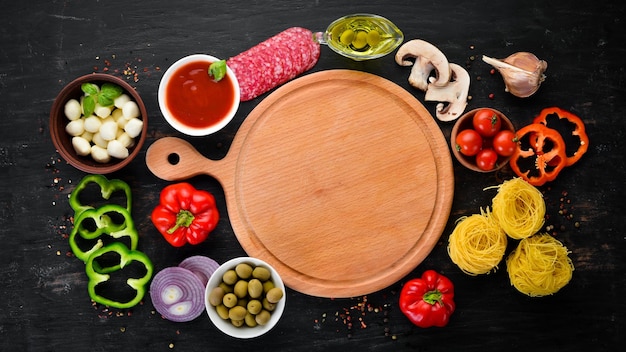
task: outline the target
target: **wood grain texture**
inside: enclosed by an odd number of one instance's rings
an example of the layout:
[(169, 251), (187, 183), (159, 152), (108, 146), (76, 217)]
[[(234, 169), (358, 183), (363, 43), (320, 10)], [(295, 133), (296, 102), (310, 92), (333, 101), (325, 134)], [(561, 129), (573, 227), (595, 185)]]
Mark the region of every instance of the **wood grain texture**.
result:
[[(251, 112), (241, 127), (226, 158), (213, 163), (192, 150), (187, 143), (171, 138), (157, 141), (147, 151), (147, 165), (157, 176), (167, 179), (183, 179), (202, 173), (215, 176), (224, 185), (231, 223), (239, 241), (248, 254), (266, 261), (275, 267), (289, 287), (306, 294), (325, 297), (352, 297), (377, 291), (397, 281), (416, 267), (430, 252), (441, 235), (452, 203), (454, 186), (451, 157), (445, 140), (433, 118), (417, 99), (394, 83), (372, 74), (348, 70), (331, 70), (312, 74), (292, 81), (271, 94)], [(168, 159), (174, 153), (179, 161), (173, 165)], [(346, 249), (350, 250), (352, 256), (344, 256)]]

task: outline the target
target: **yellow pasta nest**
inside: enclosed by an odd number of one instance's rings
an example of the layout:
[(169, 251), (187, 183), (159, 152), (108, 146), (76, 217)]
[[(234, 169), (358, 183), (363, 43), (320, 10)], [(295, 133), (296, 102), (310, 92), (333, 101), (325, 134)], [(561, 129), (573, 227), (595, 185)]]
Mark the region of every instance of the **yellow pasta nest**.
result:
[(519, 291), (531, 297), (539, 297), (554, 294), (567, 284), (571, 280), (574, 269), (573, 263), (569, 257), (567, 248), (559, 241), (548, 234), (539, 234), (521, 240), (517, 248), (506, 258), (507, 269), (511, 284)]
[(498, 264), (504, 256), (507, 244), (507, 238), (505, 233), (494, 218), (490, 214), (488, 208), (486, 213), (481, 210), (481, 214), (475, 214), (468, 217), (460, 218), (455, 228), (449, 237), (447, 250), (452, 261), (465, 273), (473, 276), (488, 273), (492, 270), (496, 270)]
[(545, 220), (546, 206), (543, 196), (539, 190), (519, 177), (504, 182), (498, 186), (498, 192), (492, 200), (492, 211), (493, 215), (507, 235), (514, 239), (521, 239), (526, 238), (538, 232), (543, 225)]

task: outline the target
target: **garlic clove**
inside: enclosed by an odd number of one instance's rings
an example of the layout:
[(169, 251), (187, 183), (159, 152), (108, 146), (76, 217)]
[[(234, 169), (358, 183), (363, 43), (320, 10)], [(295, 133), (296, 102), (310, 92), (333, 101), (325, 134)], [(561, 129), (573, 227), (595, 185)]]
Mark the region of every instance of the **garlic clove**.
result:
[(546, 77), (544, 73), (547, 68), (547, 62), (539, 59), (533, 54), (528, 52), (517, 52), (502, 60), (489, 57), (483, 55), (482, 60), (491, 65), (499, 71), (503, 78), (505, 85), (505, 90), (515, 96), (524, 98), (530, 96), (536, 92)]

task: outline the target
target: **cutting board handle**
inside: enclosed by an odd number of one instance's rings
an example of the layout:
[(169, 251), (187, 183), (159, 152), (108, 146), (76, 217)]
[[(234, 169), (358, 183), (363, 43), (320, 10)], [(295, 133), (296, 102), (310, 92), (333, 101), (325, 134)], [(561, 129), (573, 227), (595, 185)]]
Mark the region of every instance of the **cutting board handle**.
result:
[(163, 137), (154, 142), (148, 149), (146, 153), (146, 163), (148, 168), (155, 176), (168, 181), (175, 181), (187, 179), (198, 175), (205, 174), (215, 176), (214, 171), (219, 172), (219, 166), (220, 162), (208, 159), (199, 152), (188, 142), (182, 139), (175, 137)]

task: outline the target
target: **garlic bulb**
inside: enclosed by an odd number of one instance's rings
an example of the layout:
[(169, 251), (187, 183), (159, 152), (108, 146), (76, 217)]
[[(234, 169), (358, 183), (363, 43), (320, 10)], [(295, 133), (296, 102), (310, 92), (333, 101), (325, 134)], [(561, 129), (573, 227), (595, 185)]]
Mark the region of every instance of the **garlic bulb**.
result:
[(483, 55), (482, 60), (496, 68), (503, 77), (505, 85), (505, 90), (515, 96), (524, 98), (532, 95), (538, 90), (540, 85), (545, 79), (544, 73), (547, 68), (547, 62), (539, 59), (533, 54), (528, 52), (517, 52), (502, 60), (489, 57)]

